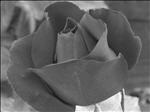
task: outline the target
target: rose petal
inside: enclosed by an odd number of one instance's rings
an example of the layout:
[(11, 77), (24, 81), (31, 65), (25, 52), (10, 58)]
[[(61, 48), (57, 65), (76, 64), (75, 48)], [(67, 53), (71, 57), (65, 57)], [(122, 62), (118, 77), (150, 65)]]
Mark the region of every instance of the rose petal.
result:
[(75, 39), (74, 44), (74, 54), (76, 59), (79, 59), (85, 56), (89, 53), (88, 51), (88, 47), (90, 46), (86, 46), (85, 40), (84, 40), (83, 36), (86, 36), (82, 34), (84, 33), (85, 34), (86, 33), (82, 27), (78, 24), (78, 26), (77, 24), (78, 28), (75, 34), (74, 35), (74, 41)]
[(103, 61), (111, 60), (116, 58), (116, 56), (114, 52), (109, 48), (107, 41), (107, 28), (105, 23), (99, 19), (100, 20), (95, 19), (87, 13), (82, 17), (81, 22), (82, 26), (86, 29), (86, 31), (90, 32), (90, 34), (94, 36), (92, 37), (98, 40), (99, 40), (96, 45), (93, 49), (88, 56), (92, 58), (97, 59)]
[(64, 63), (49, 65), (44, 67), (40, 69), (32, 69), (31, 71), (35, 73), (43, 79), (52, 89), (57, 96), (61, 99), (69, 103), (69, 104), (78, 105), (88, 105), (103, 101), (104, 100), (120, 91), (123, 88), (126, 81), (127, 67), (126, 61), (124, 59), (122, 55), (119, 56), (119, 57), (114, 60), (105, 62), (100, 62), (93, 60), (74, 60)]
[(122, 53), (127, 61), (128, 65), (128, 68), (131, 69), (135, 64), (139, 56), (141, 49), (141, 41), (139, 37), (135, 36), (128, 21), (124, 15), (119, 12), (108, 9), (103, 9), (104, 8), (100, 9), (92, 10), (89, 11), (90, 15), (97, 19), (101, 19), (107, 24), (108, 30), (108, 43), (110, 47), (117, 55), (120, 51)]
[(90, 33), (85, 30), (80, 24), (78, 24), (78, 28), (82, 36), (83, 40), (86, 45), (88, 52), (88, 53), (92, 51), (97, 42)]
[(54, 96), (50, 88), (47, 88), (47, 85), (38, 77), (32, 74), (28, 73), (26, 73), (26, 69), (29, 67), (33, 67), (33, 65), (31, 55), (31, 45), (33, 37), (33, 35), (29, 35), (29, 36), (22, 38), (16, 41), (13, 45), (11, 49), (11, 65), (8, 70), (8, 77), (11, 84), (18, 95), (24, 100), (36, 109), (43, 112), (47, 112), (51, 111), (56, 112), (60, 111), (63, 112), (74, 112), (74, 107), (71, 106), (64, 103)]
[(107, 28), (104, 33), (103, 31), (103, 34), (100, 38), (93, 50), (90, 52), (89, 57), (100, 60), (105, 61), (112, 60), (116, 58), (116, 56), (114, 52), (109, 48), (107, 41)]
[(74, 54), (73, 51), (74, 53), (73, 48), (74, 50), (73, 45), (74, 41), (73, 34), (70, 32), (66, 34), (58, 34), (57, 45), (56, 56), (57, 54), (57, 60), (58, 64), (60, 62), (66, 61), (70, 59), (73, 59), (74, 58)]
[(51, 111), (53, 112), (57, 112), (61, 111), (62, 112), (74, 112), (74, 109), (75, 107), (65, 104), (64, 102), (60, 100), (56, 97), (55, 97), (49, 87), (48, 90), (46, 84), (43, 83), (40, 78), (32, 74), (28, 74), (24, 72), (27, 71), (23, 69), (18, 66), (13, 65), (9, 70), (8, 75), (9, 75), (9, 79), (14, 89), (19, 96), (25, 101), (32, 106), (37, 110), (43, 112), (47, 112)]
[(80, 10), (79, 7), (74, 4), (70, 2), (56, 2), (58, 3), (54, 3), (49, 6), (45, 9), (45, 13), (46, 12), (48, 13), (49, 21), (51, 21), (53, 23), (53, 27), (54, 27), (56, 32), (58, 33), (58, 32), (62, 31), (65, 25), (67, 17), (70, 17), (76, 20), (77, 21), (79, 21), (83, 15), (84, 13), (84, 11)]
[(36, 31), (38, 32), (35, 32), (32, 42), (32, 56), (33, 62), (36, 68), (37, 67), (41, 67), (45, 65), (53, 63), (55, 51), (56, 43), (56, 33), (55, 35), (54, 30), (51, 24), (51, 23), (46, 20), (40, 25), (40, 26), (38, 30)]
[(79, 27), (78, 29), (78, 23), (74, 20), (72, 18), (68, 18), (64, 29), (63, 29), (62, 33), (58, 34), (57, 47), (57, 61), (60, 62), (66, 61), (70, 59), (77, 59), (82, 57), (88, 54), (87, 48), (82, 37), (82, 33), (80, 29)]
[(100, 102), (95, 105), (98, 107), (100, 107), (102, 112), (125, 112), (122, 110), (121, 103), (121, 92), (118, 92), (118, 93), (112, 96), (104, 101)]
[(101, 36), (106, 29), (106, 25), (104, 23), (101, 19), (96, 19), (92, 17), (89, 13), (85, 13), (80, 22), (80, 24), (81, 24), (84, 29), (85, 27), (85, 30), (89, 32), (89, 33), (93, 35), (93, 37), (97, 40), (99, 40)]
[(25, 37), (19, 39), (15, 41), (12, 45), (12, 46), (10, 50), (10, 55), (11, 63), (16, 65), (20, 65), (18, 66), (25, 68), (31, 67), (34, 67), (32, 60), (31, 53), (31, 47), (32, 41), (34, 34), (30, 34), (32, 35), (29, 35)]

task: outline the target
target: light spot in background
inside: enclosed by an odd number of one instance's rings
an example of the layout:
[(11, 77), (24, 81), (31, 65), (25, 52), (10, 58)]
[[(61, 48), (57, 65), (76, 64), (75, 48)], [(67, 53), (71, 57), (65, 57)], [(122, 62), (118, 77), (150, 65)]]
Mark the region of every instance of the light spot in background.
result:
[[(31, 1), (20, 1), (19, 0), (18, 5), (21, 6), (26, 10), (33, 14), (32, 17), (33, 15), (36, 19), (40, 19), (44, 16), (43, 12), (46, 7), (50, 4), (57, 2), (59, 1), (35, 1), (37, 2)], [(80, 7), (80, 8), (85, 10), (99, 8), (108, 8), (108, 6), (103, 2), (105, 1), (85, 1), (87, 2), (83, 1), (69, 1), (72, 2)]]
[(4, 48), (6, 47), (1, 47), (1, 81), (7, 80), (7, 71), (9, 63), (9, 53), (8, 49)]
[(11, 98), (1, 97), (1, 112), (39, 112), (35, 110), (32, 108), (32, 107), (25, 103), (23, 103), (25, 104), (21, 106), (23, 107), (19, 107), (19, 105), (16, 109), (15, 102), (16, 102), (15, 99)]
[(1, 32), (5, 31), (8, 27), (10, 23), (12, 15), (13, 15), (13, 11), (16, 3), (15, 1), (1, 1)]
[(99, 8), (107, 8), (108, 10), (108, 6), (103, 2), (105, 1), (85, 1), (87, 2), (83, 1), (70, 1), (72, 2), (80, 7), (80, 8), (85, 10)]

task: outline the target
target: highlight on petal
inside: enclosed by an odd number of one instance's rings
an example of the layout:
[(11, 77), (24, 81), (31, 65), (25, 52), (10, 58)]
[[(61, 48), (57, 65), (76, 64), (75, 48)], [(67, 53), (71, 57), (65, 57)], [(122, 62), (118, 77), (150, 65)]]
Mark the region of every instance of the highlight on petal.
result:
[(141, 110), (139, 104), (139, 98), (130, 96), (129, 95), (125, 95), (124, 101), (126, 102), (124, 102), (125, 110), (125, 111), (129, 112), (127, 111), (137, 112), (141, 112)]
[(64, 101), (65, 101), (70, 104), (76, 105), (80, 105), (84, 106), (97, 103), (102, 101), (115, 94), (121, 90), (123, 88), (126, 81), (127, 67), (126, 61), (125, 60), (122, 55), (119, 55), (116, 59), (111, 61), (101, 62), (93, 60), (86, 60), (86, 58), (82, 60), (73, 60), (66, 62), (58, 64), (48, 65), (40, 69), (30, 69), (30, 71), (36, 73), (34, 74), (42, 78), (51, 88), (58, 97)]
[[(93, 104), (93, 105), (88, 105), (88, 106), (80, 106), (78, 105), (76, 106), (75, 112), (96, 112), (94, 111), (95, 110), (95, 105)], [(97, 112), (97, 111), (96, 111)], [(99, 111), (98, 111), (99, 112)], [(101, 111), (100, 111), (101, 112)]]
[(101, 19), (107, 24), (108, 32), (108, 43), (111, 49), (117, 54), (121, 52), (124, 56), (127, 61), (128, 65), (128, 68), (131, 69), (136, 63), (136, 62), (138, 59), (141, 49), (141, 41), (139, 37), (135, 36), (127, 19), (124, 15), (119, 12), (111, 10), (112, 9), (105, 9), (101, 8), (103, 9), (90, 10), (89, 13), (91, 16), (97, 19)]
[(58, 2), (54, 3), (49, 6), (45, 9), (45, 12), (48, 13), (49, 21), (51, 21), (53, 23), (53, 27), (54, 27), (56, 32), (58, 33), (58, 32), (62, 31), (65, 25), (66, 21), (67, 18), (70, 17), (76, 20), (77, 21), (79, 21), (83, 15), (84, 13), (84, 11), (82, 10), (80, 10), (80, 8), (74, 4), (70, 2)]
[(112, 96), (104, 101), (97, 103), (96, 106), (100, 107), (102, 112), (112, 112), (110, 111), (115, 112), (123, 112), (122, 108), (121, 107), (121, 99), (122, 95), (121, 97), (121, 92), (118, 92), (118, 93)]
[(57, 41), (56, 35), (52, 26), (51, 21), (49, 21), (45, 20), (40, 26), (36, 32), (35, 32), (32, 42), (32, 49), (31, 53), (34, 65), (36, 66), (34, 67), (41, 67), (45, 65), (53, 63), (55, 53), (56, 45), (56, 39)]

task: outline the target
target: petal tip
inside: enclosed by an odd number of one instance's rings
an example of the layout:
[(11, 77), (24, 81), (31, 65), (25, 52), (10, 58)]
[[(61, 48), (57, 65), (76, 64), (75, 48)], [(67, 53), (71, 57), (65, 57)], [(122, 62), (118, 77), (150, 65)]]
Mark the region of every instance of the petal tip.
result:
[(45, 7), (45, 12), (49, 13), (48, 14), (49, 20), (53, 22), (53, 26), (54, 26), (57, 33), (61, 31), (63, 28), (66, 22), (67, 17), (70, 17), (76, 20), (77, 21), (79, 21), (83, 15), (84, 13), (84, 11), (82, 10), (76, 5), (70, 2), (57, 2), (55, 3), (54, 3), (50, 5), (46, 8)]

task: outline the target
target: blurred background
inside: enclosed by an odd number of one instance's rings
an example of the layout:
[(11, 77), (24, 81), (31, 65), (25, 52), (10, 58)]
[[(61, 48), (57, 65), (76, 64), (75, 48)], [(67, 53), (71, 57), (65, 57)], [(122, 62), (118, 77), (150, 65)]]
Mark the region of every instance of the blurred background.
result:
[[(7, 72), (9, 60), (9, 50), (11, 46), (12, 42), (18, 39), (35, 31), (43, 20), (44, 15), (43, 11), (46, 6), (54, 2), (55, 1), (1, 1), (1, 111), (4, 112), (35, 112), (35, 110), (28, 105), (23, 102), (15, 93), (8, 82), (7, 76)], [(109, 8), (120, 11), (125, 14), (128, 19), (130, 23), (132, 28), (136, 35), (140, 36), (143, 45), (141, 55), (137, 64), (134, 68), (128, 75), (129, 79), (125, 89), (126, 90), (126, 94), (140, 98), (139, 99), (139, 104), (143, 112), (149, 112), (150, 110), (150, 2), (148, 1), (72, 1), (76, 4), (81, 8), (85, 10), (87, 10), (93, 8)]]

